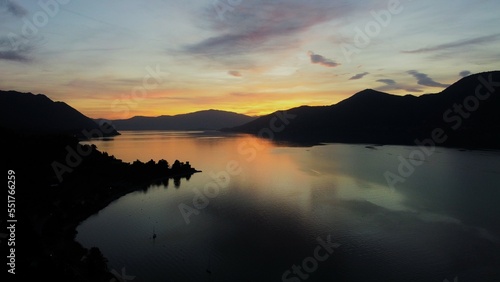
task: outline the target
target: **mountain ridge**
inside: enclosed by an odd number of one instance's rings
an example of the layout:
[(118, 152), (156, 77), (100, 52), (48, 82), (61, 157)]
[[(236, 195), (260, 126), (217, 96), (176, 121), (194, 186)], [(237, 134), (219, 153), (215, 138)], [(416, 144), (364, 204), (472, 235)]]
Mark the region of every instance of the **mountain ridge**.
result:
[(27, 134), (67, 134), (76, 136), (80, 138), (87, 138), (84, 132), (96, 132), (97, 129), (103, 136), (113, 136), (119, 134), (115, 129), (105, 127), (107, 124), (99, 124), (94, 121), (66, 103), (52, 100), (44, 94), (34, 94), (30, 92), (26, 93), (11, 90), (7, 91), (0, 90), (0, 126), (4, 129)]
[[(500, 86), (500, 70), (469, 75), (460, 79), (438, 93), (431, 93), (415, 96), (408, 94), (403, 96), (391, 94), (371, 89), (365, 89), (335, 104), (322, 106), (312, 106), (304, 105), (258, 117), (252, 117), (228, 111), (211, 109), (176, 115), (163, 115), (155, 117), (140, 116), (119, 120), (110, 120), (117, 130), (217, 130), (248, 133), (258, 135), (262, 129), (269, 128), (278, 115), (281, 119), (287, 113), (295, 118), (284, 121), (285, 128), (278, 130), (273, 130), (272, 139), (312, 143), (334, 142), (381, 144), (414, 144), (418, 138), (427, 138), (435, 128), (446, 128), (450, 138), (442, 146), (456, 146), (490, 148), (500, 148), (500, 97), (497, 93)], [(5, 129), (38, 133), (59, 133), (81, 135), (82, 130), (102, 129), (96, 121), (85, 116), (64, 102), (53, 101), (45, 95), (0, 90), (1, 127)], [(118, 134), (115, 130), (111, 135)]]
[(256, 118), (228, 111), (209, 109), (189, 113), (174, 115), (162, 115), (154, 117), (140, 116), (135, 116), (129, 119), (111, 120), (110, 121), (117, 130), (218, 130), (225, 127), (231, 127), (243, 124), (251, 121)]
[[(390, 94), (370, 89), (363, 90), (340, 102), (327, 106), (297, 107), (291, 109), (278, 111), (258, 118), (252, 122), (224, 130), (228, 131), (248, 133), (258, 135), (260, 131), (266, 128), (270, 128), (270, 121), (279, 114), (287, 113), (296, 116), (284, 129), (278, 132), (273, 132), (272, 139), (312, 143), (331, 142), (412, 145), (419, 138), (428, 138), (435, 128), (447, 128), (449, 137), (447, 141), (439, 145), (469, 147), (500, 148), (500, 95), (492, 95), (483, 101), (478, 98), (467, 98), (474, 97), (478, 88), (491, 90), (496, 81), (500, 81), (500, 71), (490, 71), (471, 75), (461, 79), (438, 93), (431, 93), (418, 96), (408, 95), (403, 96)], [(465, 101), (472, 104), (476, 100), (482, 103), (466, 118), (461, 116), (458, 108), (471, 107), (472, 105), (463, 105)]]

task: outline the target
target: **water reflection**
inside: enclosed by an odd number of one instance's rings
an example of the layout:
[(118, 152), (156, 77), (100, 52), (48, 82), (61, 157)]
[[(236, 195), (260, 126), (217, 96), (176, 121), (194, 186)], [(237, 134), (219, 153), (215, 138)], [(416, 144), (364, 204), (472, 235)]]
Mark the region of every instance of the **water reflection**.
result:
[[(173, 179), (175, 189), (167, 189), (169, 181), (153, 185), (144, 193), (132, 193), (118, 200), (79, 227), (77, 239), (85, 246), (99, 246), (114, 269), (124, 267), (140, 281), (202, 281), (210, 278), (214, 281), (280, 281), (283, 272), (311, 255), (317, 243), (316, 238), (330, 236), (342, 246), (309, 277), (309, 281), (441, 281), (446, 277), (473, 277), (479, 282), (481, 273), (500, 265), (499, 227), (497, 223), (500, 175), (500, 154), (493, 152), (461, 152), (449, 149), (439, 149), (402, 184), (391, 190), (384, 177), (384, 171), (397, 169), (399, 155), (407, 155), (412, 148), (396, 146), (379, 146), (370, 149), (362, 145), (332, 144), (310, 147), (277, 146), (271, 142), (246, 135), (219, 135), (213, 132), (130, 132), (117, 137), (114, 142), (94, 142), (99, 148), (126, 161), (155, 159), (188, 160), (197, 168), (204, 171), (184, 180)], [(195, 208), (194, 202), (206, 186), (219, 183), (219, 191), (215, 197), (207, 197), (209, 204), (191, 215), (188, 225), (179, 210), (181, 203)], [(153, 227), (157, 236), (153, 243), (151, 237)], [(206, 275), (209, 260), (211, 276)]]

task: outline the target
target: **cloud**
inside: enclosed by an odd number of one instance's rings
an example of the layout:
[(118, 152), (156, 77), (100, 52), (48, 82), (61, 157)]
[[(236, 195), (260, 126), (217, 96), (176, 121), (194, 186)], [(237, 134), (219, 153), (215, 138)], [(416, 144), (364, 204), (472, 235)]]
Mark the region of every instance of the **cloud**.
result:
[(234, 92), (229, 94), (230, 96), (239, 97), (255, 97), (258, 95), (255, 93), (239, 92)]
[(315, 64), (319, 64), (328, 67), (336, 67), (340, 65), (340, 64), (330, 59), (328, 59), (318, 54), (316, 54), (311, 51), (309, 51), (308, 54), (310, 57), (311, 63)]
[(13, 1), (9, 0), (0, 0), (0, 8), (5, 8), (7, 12), (17, 17), (21, 17), (25, 16), (28, 12), (26, 9), (17, 3)]
[(420, 93), (424, 91), (418, 88), (414, 88), (410, 87), (407, 88), (400, 88), (402, 89), (409, 92), (413, 92), (416, 93), (414, 92)]
[(438, 51), (446, 49), (462, 47), (470, 45), (474, 45), (484, 43), (492, 42), (497, 40), (500, 39), (500, 34), (495, 34), (493, 35), (485, 36), (469, 39), (452, 42), (431, 47), (423, 48), (407, 51), (401, 51), (404, 53), (422, 53), (429, 52)]
[(369, 72), (363, 72), (365, 73), (360, 73), (355, 75), (348, 79), (351, 80), (356, 80), (360, 79), (369, 74)]
[(376, 81), (379, 82), (389, 85), (395, 85), (396, 83), (396, 81), (391, 79), (380, 79)]
[(9, 50), (10, 51), (0, 51), (0, 60), (5, 60), (21, 62), (28, 62), (32, 60), (26, 56), (21, 52)]
[(211, 36), (195, 43), (186, 45), (181, 49), (185, 53), (207, 56), (211, 59), (218, 59), (236, 55), (247, 56), (251, 54), (266, 52), (275, 52), (300, 46), (303, 42), (301, 34), (307, 32), (311, 27), (348, 15), (355, 5), (346, 1), (324, 1), (282, 0), (255, 0), (253, 1), (242, 1), (236, 8), (224, 12), (224, 20), (220, 20), (213, 5), (208, 5), (198, 19), (202, 21), (200, 25), (204, 27)]
[[(189, 45), (184, 47), (184, 52), (213, 57), (225, 56), (252, 52), (261, 51), (267, 48), (277, 48), (269, 46), (266, 47), (258, 42), (263, 43), (264, 39), (256, 35), (248, 34), (227, 34), (223, 35), (211, 37), (195, 44)], [(280, 48), (284, 47), (277, 47)]]
[(421, 89), (410, 86), (397, 83), (395, 80), (391, 79), (380, 79), (376, 81), (382, 83), (386, 85), (376, 88), (375, 89), (375, 90), (382, 91), (399, 90), (403, 90), (414, 93), (418, 93), (423, 92)]
[(239, 71), (231, 70), (232, 71), (228, 71), (228, 74), (235, 77), (241, 77), (242, 75)]
[(6, 37), (0, 37), (0, 60), (4, 60), (20, 62), (28, 62), (32, 60), (29, 55), (30, 52), (33, 48), (33, 46), (26, 44), (20, 44), (17, 48), (13, 49), (10, 40)]
[(417, 80), (417, 83), (420, 85), (434, 87), (447, 87), (450, 85), (446, 84), (443, 84), (435, 81), (426, 74), (418, 72), (419, 71), (413, 70), (411, 70), (406, 73), (413, 75)]
[(459, 76), (464, 77), (468, 76), (472, 73), (470, 71), (466, 70), (462, 71), (459, 73)]

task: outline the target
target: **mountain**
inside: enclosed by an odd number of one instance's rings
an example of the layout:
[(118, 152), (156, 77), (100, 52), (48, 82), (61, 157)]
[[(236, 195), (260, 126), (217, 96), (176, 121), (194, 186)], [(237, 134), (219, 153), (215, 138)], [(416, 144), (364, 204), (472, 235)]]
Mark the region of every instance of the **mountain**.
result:
[(438, 145), (483, 148), (500, 148), (500, 70), (473, 75), (463, 78), (439, 93), (422, 95), (418, 97), (410, 95), (402, 96), (389, 94), (369, 89), (360, 92), (336, 104), (328, 106), (304, 106), (263, 116), (249, 123), (225, 130), (229, 131), (250, 133), (278, 140), (286, 140), (311, 143), (333, 142), (383, 144), (416, 144), (416, 140), (420, 141), (429, 139)]
[(98, 136), (96, 129), (104, 136), (112, 136), (120, 134), (106, 123), (100, 125), (67, 104), (62, 102), (54, 102), (43, 94), (22, 93), (14, 91), (0, 91), (0, 128), (21, 133), (32, 134), (67, 134), (74, 135), (81, 138), (86, 138), (86, 132), (90, 133), (94, 137)]
[(214, 110), (206, 110), (190, 113), (171, 116), (146, 117), (140, 116), (133, 117), (129, 119), (111, 121), (114, 127), (118, 130), (217, 130), (226, 127), (232, 127), (241, 125), (250, 122), (256, 118), (232, 112)]

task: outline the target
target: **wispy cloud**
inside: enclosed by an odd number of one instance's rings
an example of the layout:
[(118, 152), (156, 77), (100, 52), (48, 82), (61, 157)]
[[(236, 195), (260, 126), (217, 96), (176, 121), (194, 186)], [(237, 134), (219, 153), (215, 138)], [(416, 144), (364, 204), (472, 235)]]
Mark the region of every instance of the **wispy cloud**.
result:
[(415, 78), (417, 79), (417, 83), (420, 85), (434, 87), (447, 87), (450, 85), (441, 83), (435, 81), (426, 74), (418, 72), (419, 71), (413, 70), (406, 72), (411, 75)]
[(322, 65), (326, 67), (336, 67), (340, 65), (340, 63), (338, 63), (321, 55), (313, 53), (312, 51), (309, 51), (308, 54), (310, 58), (311, 62), (311, 63), (316, 64)]
[(234, 92), (229, 94), (230, 96), (239, 97), (254, 97), (258, 95), (259, 94), (254, 93), (240, 92)]
[[(205, 55), (211, 57), (216, 57), (232, 55), (245, 55), (287, 49), (301, 44), (299, 33), (305, 32), (313, 26), (338, 18), (345, 16), (354, 8), (351, 2), (323, 1), (281, 0), (255, 0), (253, 1), (243, 1), (235, 10), (225, 13), (225, 21), (220, 21), (217, 16), (212, 5), (209, 5), (201, 16), (202, 23), (212, 36), (190, 45), (184, 46), (183, 51), (192, 54)], [(296, 15), (300, 10), (300, 16)]]
[(369, 72), (363, 72), (365, 73), (360, 73), (355, 75), (348, 79), (351, 80), (356, 80), (361, 79), (365, 76), (369, 74)]
[(457, 41), (438, 45), (430, 47), (423, 48), (407, 51), (401, 51), (404, 53), (423, 53), (437, 51), (454, 48), (464, 47), (464, 46), (481, 44), (484, 43), (488, 43), (499, 40), (500, 38), (500, 34), (496, 34), (492, 35), (484, 36), (470, 39), (462, 40)]
[(21, 44), (15, 49), (13, 49), (10, 40), (6, 37), (0, 37), (0, 60), (4, 60), (20, 62), (29, 62), (32, 60), (29, 54), (32, 50), (33, 46), (26, 44)]
[(231, 70), (232, 71), (228, 71), (228, 74), (235, 77), (241, 77), (242, 75), (239, 71)]

